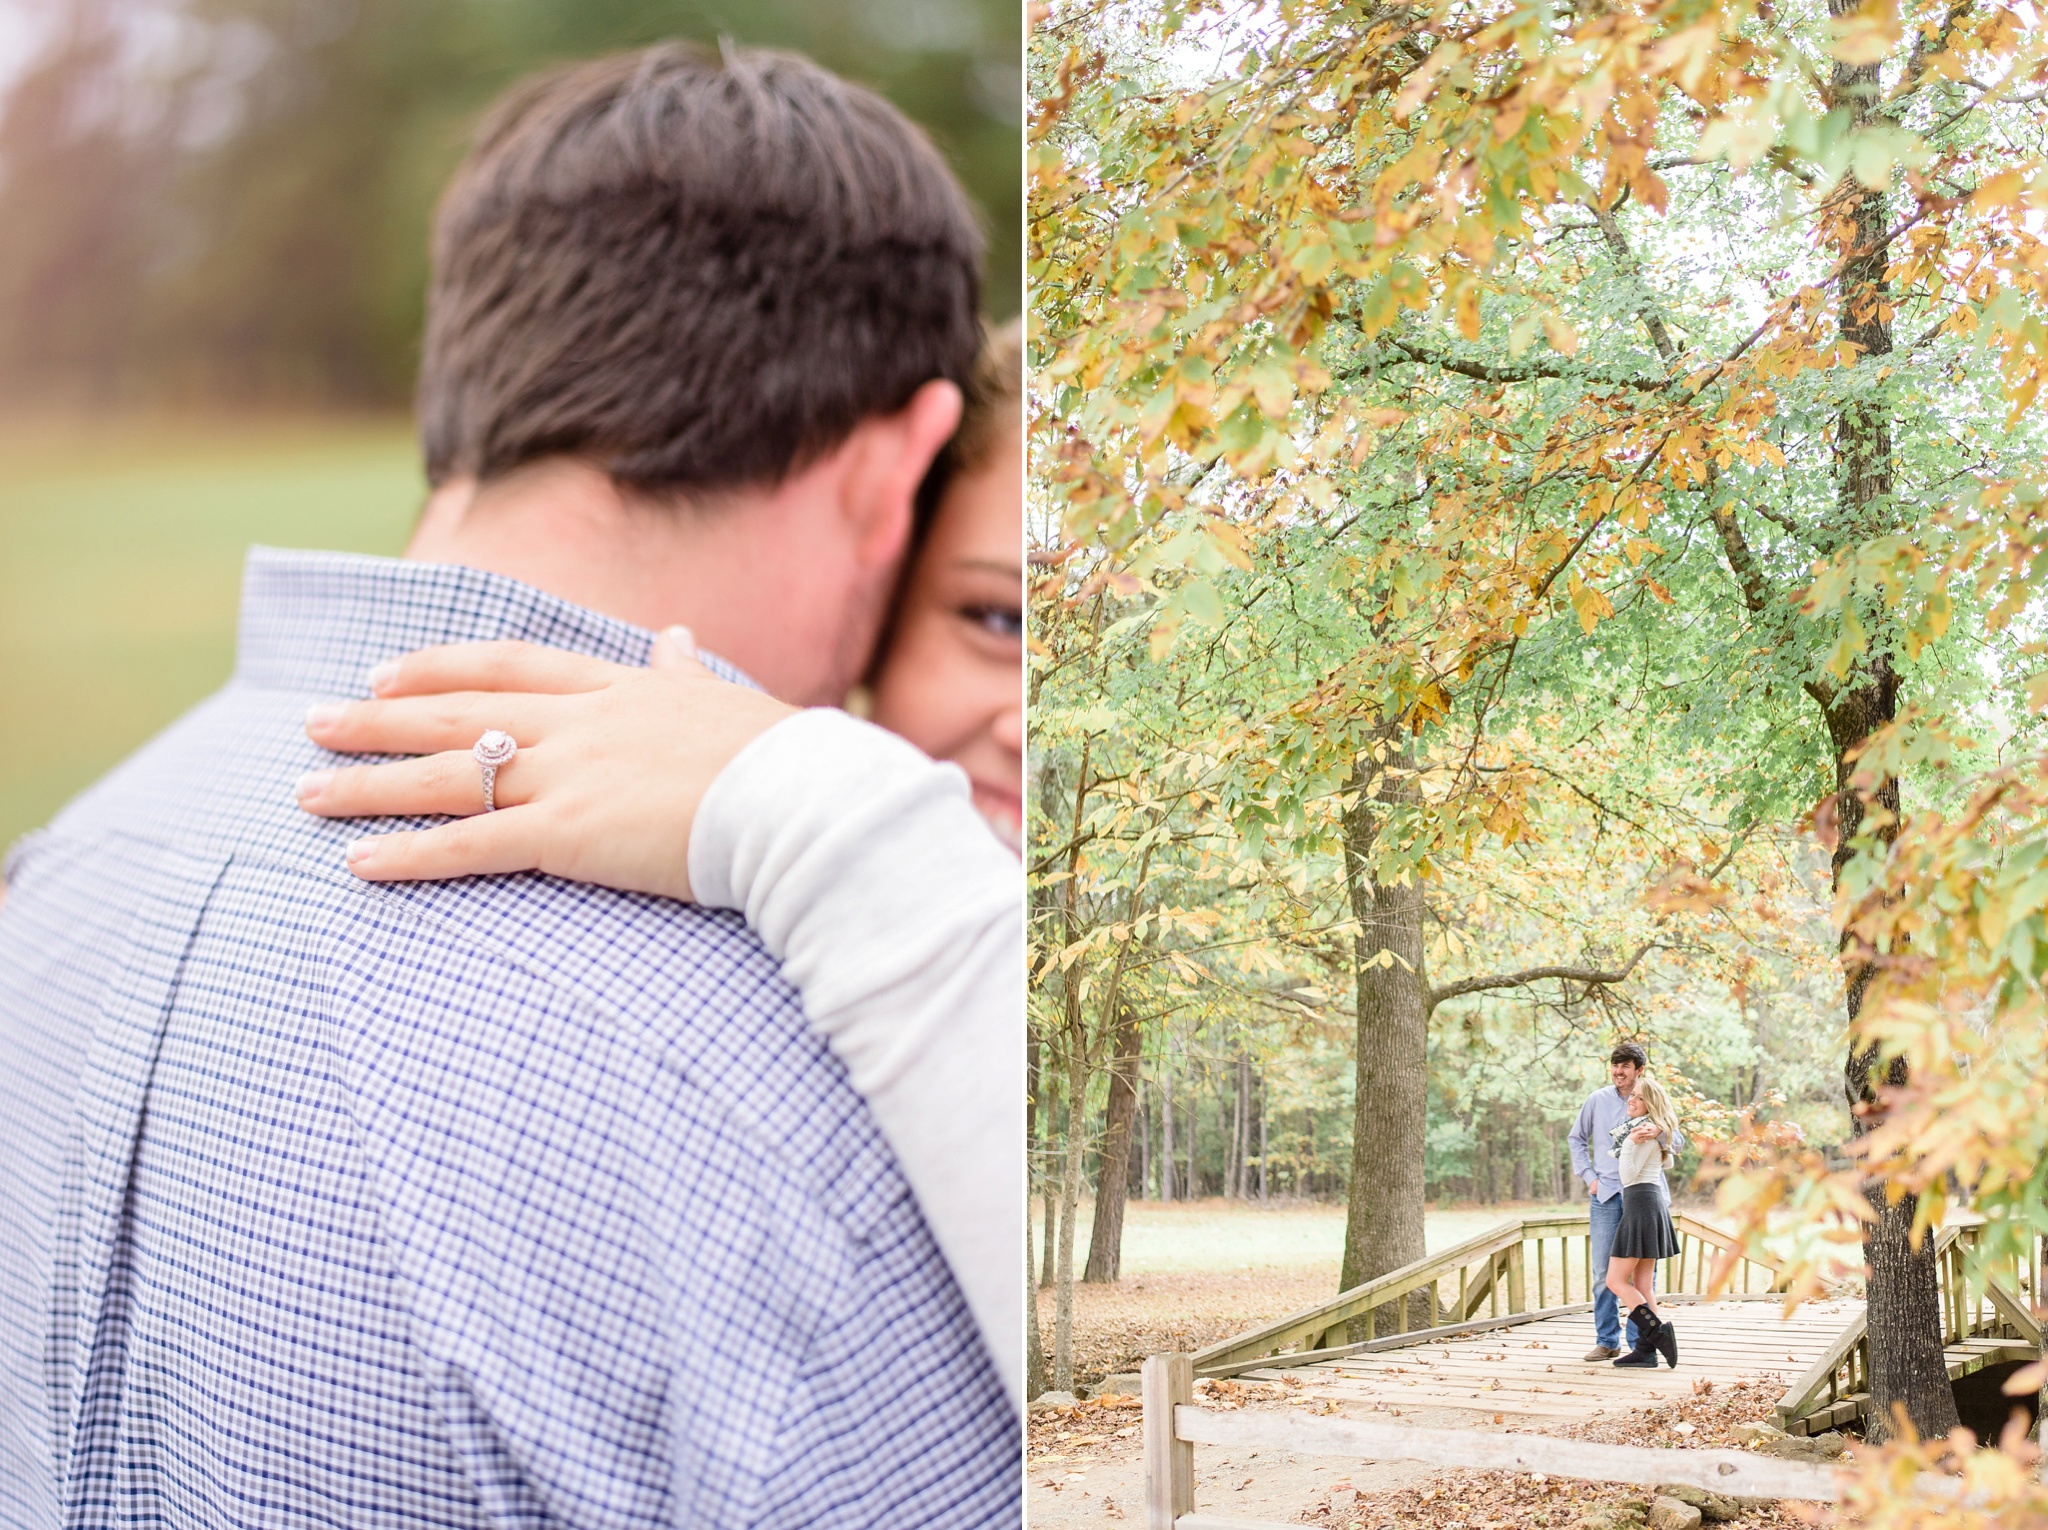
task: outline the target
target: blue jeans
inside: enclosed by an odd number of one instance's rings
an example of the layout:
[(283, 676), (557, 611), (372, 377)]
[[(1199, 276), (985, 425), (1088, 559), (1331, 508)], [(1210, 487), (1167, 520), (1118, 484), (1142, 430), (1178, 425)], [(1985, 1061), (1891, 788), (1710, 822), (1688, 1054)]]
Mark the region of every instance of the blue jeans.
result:
[[(1608, 1200), (1590, 1199), (1592, 1277), (1595, 1285), (1593, 1306), (1597, 1345), (1613, 1350), (1622, 1348), (1621, 1318), (1616, 1297), (1606, 1286), (1605, 1277), (1622, 1212), (1623, 1196), (1618, 1192)], [(1627, 1325), (1627, 1347), (1633, 1348), (1637, 1339), (1633, 1321)], [(1654, 1287), (1654, 1265), (1652, 1271), (1652, 1291)]]

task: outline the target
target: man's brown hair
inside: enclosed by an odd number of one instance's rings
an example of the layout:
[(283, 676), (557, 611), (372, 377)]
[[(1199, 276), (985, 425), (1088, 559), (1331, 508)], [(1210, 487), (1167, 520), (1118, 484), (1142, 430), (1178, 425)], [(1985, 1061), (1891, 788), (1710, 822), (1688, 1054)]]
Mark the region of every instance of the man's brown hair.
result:
[(660, 495), (774, 482), (837, 445), (866, 417), (895, 411), (932, 378), (968, 385), (975, 360), (981, 237), (963, 192), (930, 142), (888, 103), (793, 54), (672, 43), (550, 71), (515, 87), (489, 114), (440, 204), (417, 410), (430, 483), (469, 473), (486, 482), (543, 456), (576, 455), (637, 491)]

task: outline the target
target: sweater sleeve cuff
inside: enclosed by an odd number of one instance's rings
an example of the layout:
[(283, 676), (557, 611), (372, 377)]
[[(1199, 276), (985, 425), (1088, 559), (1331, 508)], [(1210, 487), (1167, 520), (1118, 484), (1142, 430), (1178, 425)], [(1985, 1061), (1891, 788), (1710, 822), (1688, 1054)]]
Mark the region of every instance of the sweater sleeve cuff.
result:
[(750, 742), (715, 778), (698, 810), (687, 851), (692, 894), (703, 906), (752, 911), (752, 894), (781, 875), (817, 836), (872, 805), (891, 788), (913, 783), (918, 792), (971, 798), (966, 779), (956, 766), (937, 764), (900, 737), (834, 708), (811, 708), (783, 719)]

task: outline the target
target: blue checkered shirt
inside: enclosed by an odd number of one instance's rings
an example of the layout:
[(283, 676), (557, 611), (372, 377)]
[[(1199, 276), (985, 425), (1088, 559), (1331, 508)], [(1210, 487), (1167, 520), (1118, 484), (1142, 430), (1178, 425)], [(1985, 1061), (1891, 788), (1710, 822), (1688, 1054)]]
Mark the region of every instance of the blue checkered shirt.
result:
[(327, 759), (301, 732), (311, 700), (361, 694), (369, 665), (426, 643), (518, 637), (627, 663), (645, 662), (649, 634), (482, 571), (334, 555), (257, 551), (248, 566), (238, 665), (233, 681), (16, 849), (0, 924), (0, 1525), (61, 1526), (1015, 1526), (1022, 1517), (1018, 1426), (949, 1273), (881, 1136), (771, 959), (735, 915), (534, 876), (369, 886), (344, 871), (341, 850), (364, 826), (310, 819), (292, 803), (294, 778)]

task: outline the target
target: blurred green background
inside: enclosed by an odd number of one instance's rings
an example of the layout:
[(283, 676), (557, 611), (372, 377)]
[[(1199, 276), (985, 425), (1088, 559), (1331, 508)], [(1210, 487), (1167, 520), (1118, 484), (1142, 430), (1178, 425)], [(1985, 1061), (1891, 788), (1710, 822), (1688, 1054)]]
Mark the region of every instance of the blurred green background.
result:
[(405, 415), (416, 356), (431, 206), (480, 109), (506, 84), (544, 64), (677, 36), (794, 48), (888, 96), (932, 134), (982, 208), (989, 236), (988, 308), (998, 319), (1016, 312), (1021, 294), (1021, 7), (1013, 0), (685, 0), (0, 0), (0, 848), (36, 823), (228, 675), (242, 551), (252, 542), (396, 553), (424, 492)]

